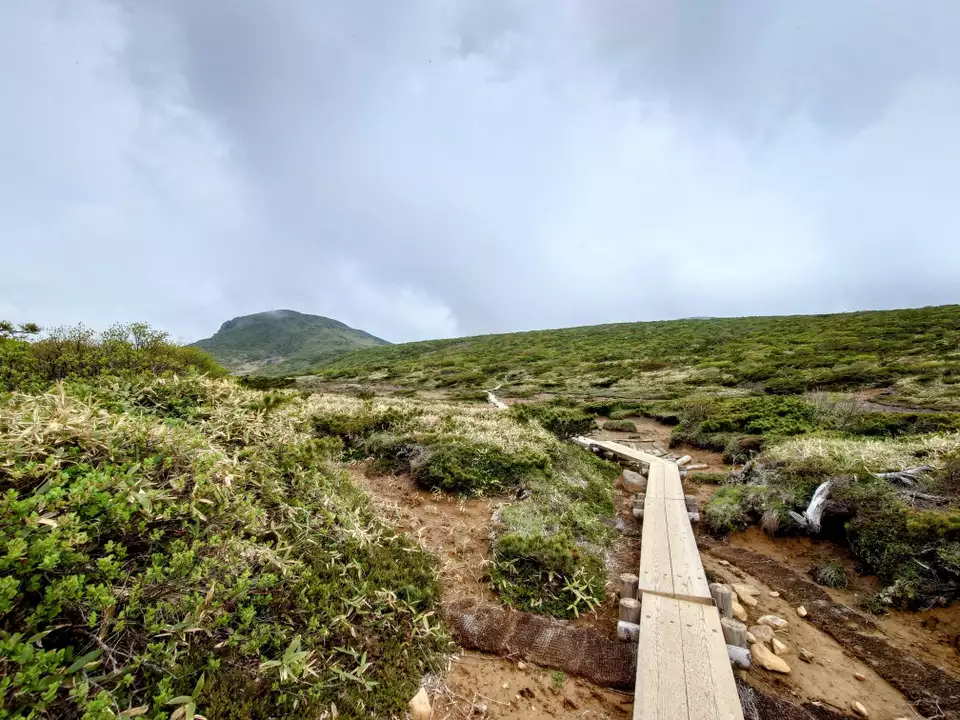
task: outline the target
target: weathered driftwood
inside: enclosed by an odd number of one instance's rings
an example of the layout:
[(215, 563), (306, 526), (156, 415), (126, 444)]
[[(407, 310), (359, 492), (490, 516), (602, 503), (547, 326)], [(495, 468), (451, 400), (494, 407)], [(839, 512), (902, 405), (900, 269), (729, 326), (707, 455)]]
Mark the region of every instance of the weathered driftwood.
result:
[(710, 466), (706, 464), (702, 463), (697, 463), (695, 464), (687, 465), (686, 468), (689, 471), (704, 469)]
[(818, 486), (806, 510), (801, 514), (791, 511), (789, 513), (790, 517), (802, 528), (814, 533), (818, 533), (821, 528), (822, 518), (825, 506), (829, 496), (832, 480), (828, 480)]
[(688, 464), (692, 461), (692, 457), (688, 455), (685, 455), (676, 460), (676, 464), (679, 466), (683, 466)]
[(900, 471), (879, 473), (874, 474), (875, 477), (898, 483), (907, 487), (911, 487), (915, 485), (919, 477), (923, 474), (934, 470), (934, 468), (928, 465), (910, 467)]

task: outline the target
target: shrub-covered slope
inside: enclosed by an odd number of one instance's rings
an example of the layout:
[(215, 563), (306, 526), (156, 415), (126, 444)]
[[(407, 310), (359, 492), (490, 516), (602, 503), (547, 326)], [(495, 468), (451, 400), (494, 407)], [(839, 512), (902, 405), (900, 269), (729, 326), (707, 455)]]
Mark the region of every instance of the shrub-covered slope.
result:
[(192, 345), (208, 352), (231, 371), (242, 374), (254, 372), (267, 375), (287, 375), (300, 373), (358, 348), (387, 345), (386, 341), (332, 319), (288, 310), (277, 310), (238, 317), (224, 323), (212, 337), (198, 341)]
[(774, 394), (796, 394), (811, 390), (837, 390), (894, 385), (898, 402), (946, 410), (960, 410), (960, 305), (916, 309), (803, 316), (698, 319), (607, 325), (421, 342), (360, 350), (328, 363), (317, 371), (327, 378), (348, 378), (422, 387), (488, 388), (503, 381), (503, 394), (517, 396), (543, 391), (649, 400), (680, 398), (695, 392), (721, 394), (746, 389)]

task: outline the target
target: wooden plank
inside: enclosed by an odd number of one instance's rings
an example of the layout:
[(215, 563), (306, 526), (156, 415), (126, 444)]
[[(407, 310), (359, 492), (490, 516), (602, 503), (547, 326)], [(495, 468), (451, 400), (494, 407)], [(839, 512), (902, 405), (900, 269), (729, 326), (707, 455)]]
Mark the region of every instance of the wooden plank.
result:
[(674, 582), (669, 542), (665, 499), (652, 497), (648, 493), (645, 500), (641, 545), (641, 552), (638, 587), (641, 595), (645, 591), (652, 591), (671, 596), (674, 592)]
[(664, 483), (665, 473), (663, 463), (658, 461), (649, 465), (646, 496), (653, 498), (664, 498)]
[(684, 496), (679, 469), (675, 463), (665, 461), (661, 461), (664, 471), (664, 497), (674, 500), (678, 499), (683, 500)]
[(663, 462), (660, 458), (654, 455), (639, 450), (635, 450), (625, 445), (611, 441), (598, 440), (590, 438), (585, 438), (579, 437), (573, 439), (579, 443), (586, 442), (610, 451), (622, 457), (648, 464), (654, 461)]
[(708, 637), (710, 641), (707, 645), (714, 687), (712, 701), (716, 708), (716, 714), (717, 720), (743, 720), (743, 715), (738, 693), (719, 618), (716, 608), (702, 607)]
[(634, 720), (681, 720), (688, 717), (685, 681), (684, 659), (680, 615), (680, 601), (655, 595), (644, 595), (642, 602), (636, 688), (633, 715)]
[(670, 558), (673, 581), (673, 592), (677, 595), (689, 596), (708, 599), (712, 597), (688, 516), (684, 500), (663, 500), (666, 523), (666, 532), (670, 547)]
[(689, 720), (717, 720), (716, 709), (714, 701), (714, 680), (709, 644), (719, 642), (725, 644), (721, 635), (719, 639), (710, 638), (704, 615), (705, 610), (717, 611), (713, 608), (686, 602), (678, 601), (684, 664), (684, 670)]

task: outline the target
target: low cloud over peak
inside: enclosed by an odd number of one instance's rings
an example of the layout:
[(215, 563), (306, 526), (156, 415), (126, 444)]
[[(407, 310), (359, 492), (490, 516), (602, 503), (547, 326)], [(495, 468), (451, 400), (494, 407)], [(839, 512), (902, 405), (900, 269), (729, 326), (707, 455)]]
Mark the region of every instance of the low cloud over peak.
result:
[(13, 71), (0, 76), (4, 161), (0, 169), (0, 218), (8, 276), (0, 288), (0, 316), (43, 323), (145, 319), (187, 339), (209, 335), (224, 319), (280, 306), (325, 315), (393, 341), (521, 329), (683, 316), (812, 312), (953, 302), (960, 268), (960, 47), (960, 9), (945, 1), (912, 6), (891, 2), (799, 3), (564, 0), (560, 3), (480, 2), (209, 2), (13, 0), (0, 31), (0, 59)]

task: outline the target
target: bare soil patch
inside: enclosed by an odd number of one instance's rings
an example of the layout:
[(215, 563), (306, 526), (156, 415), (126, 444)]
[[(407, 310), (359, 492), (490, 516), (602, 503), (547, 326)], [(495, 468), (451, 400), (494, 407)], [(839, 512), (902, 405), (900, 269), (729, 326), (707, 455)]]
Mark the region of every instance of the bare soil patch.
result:
[[(777, 614), (791, 622), (789, 633), (796, 632), (794, 643), (807, 643), (815, 646), (807, 648), (829, 669), (824, 673), (816, 673), (810, 686), (805, 685), (806, 669), (818, 664), (790, 663), (795, 672), (789, 677), (792, 691), (818, 692), (821, 698), (840, 707), (849, 707), (850, 700), (857, 699), (874, 712), (873, 717), (907, 717), (912, 704), (924, 717), (956, 717), (960, 710), (960, 678), (931, 663), (916, 657), (888, 641), (881, 628), (872, 618), (836, 602), (821, 588), (778, 561), (747, 549), (724, 546), (704, 541), (710, 554), (704, 556), (707, 571), (726, 580), (739, 576), (765, 590), (776, 590), (781, 596), (773, 599), (761, 591), (757, 612)], [(801, 603), (809, 613), (806, 619), (801, 619), (794, 610)], [(865, 675), (865, 681), (854, 680), (854, 671)], [(722, 566), (715, 558), (728, 561), (732, 565)], [(905, 707), (901, 698), (911, 703)]]

